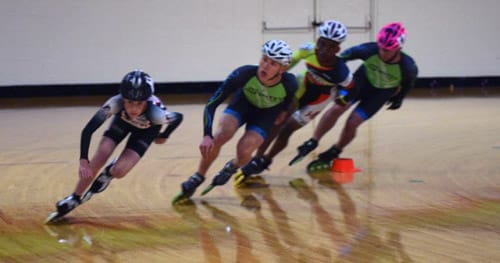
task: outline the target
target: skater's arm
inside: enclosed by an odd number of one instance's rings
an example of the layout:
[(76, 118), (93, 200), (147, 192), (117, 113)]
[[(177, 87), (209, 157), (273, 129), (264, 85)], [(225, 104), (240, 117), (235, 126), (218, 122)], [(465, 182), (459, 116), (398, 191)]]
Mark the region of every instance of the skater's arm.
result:
[(393, 110), (399, 109), (401, 107), (403, 100), (409, 92), (415, 85), (417, 79), (418, 73), (418, 69), (416, 65), (414, 60), (408, 56), (404, 56), (401, 63), (402, 65), (403, 78), (400, 87), (400, 91), (389, 100), (390, 104), (391, 104), (388, 109)]
[(106, 119), (106, 114), (103, 109), (100, 109), (91, 119), (86, 125), (83, 129), (81, 134), (80, 153), (80, 160), (87, 160), (88, 162), (88, 152), (92, 134), (99, 128)]
[(284, 72), (282, 81), (286, 91), (286, 96), (283, 102), (283, 111), (287, 112), (293, 109), (297, 106), (298, 101), (295, 95), (298, 88), (298, 83), (296, 78), (293, 74), (289, 73), (285, 73)]
[(302, 60), (309, 56), (314, 55), (314, 44), (312, 43), (308, 43), (301, 45), (297, 50), (293, 52), (292, 57), (292, 59), (289, 66), (288, 65), (288, 70), (290, 70), (295, 66)]
[(80, 152), (80, 160), (84, 160), (88, 162), (88, 152), (90, 144), (92, 134), (110, 117), (120, 109), (123, 105), (120, 94), (109, 99), (94, 115), (89, 121), (83, 129), (81, 133)]
[(369, 43), (365, 43), (351, 47), (343, 51), (339, 56), (339, 58), (345, 61), (349, 61), (359, 59), (365, 60), (377, 52), (378, 48), (376, 43), (371, 42)]
[(339, 71), (341, 75), (341, 80), (337, 84), (337, 90), (334, 101), (341, 106), (345, 106), (351, 102), (357, 95), (357, 91), (355, 88), (355, 84), (352, 72), (351, 72), (347, 66), (343, 61), (339, 61)]
[(181, 113), (175, 112), (166, 112), (166, 114), (165, 114), (168, 124), (168, 125), (164, 131), (157, 137), (161, 138), (165, 138), (165, 139), (169, 138), (169, 137), (173, 131), (177, 129), (182, 122), (183, 120), (183, 116)]
[(204, 112), (203, 118), (204, 128), (204, 136), (208, 136), (213, 137), (212, 130), (214, 115), (217, 107), (231, 94), (236, 90), (243, 86), (242, 79), (246, 80), (248, 77), (246, 76), (251, 66), (243, 66), (233, 71), (226, 79), (223, 83), (221, 83), (213, 95), (209, 99), (205, 107)]
[(163, 126), (162, 130), (155, 140), (156, 143), (161, 144), (165, 142), (169, 137), (173, 131), (177, 129), (181, 123), (183, 119), (183, 115), (181, 113), (168, 111), (167, 108), (161, 101), (158, 97), (154, 96), (149, 103), (148, 108), (148, 118), (153, 124), (157, 125), (161, 125)]

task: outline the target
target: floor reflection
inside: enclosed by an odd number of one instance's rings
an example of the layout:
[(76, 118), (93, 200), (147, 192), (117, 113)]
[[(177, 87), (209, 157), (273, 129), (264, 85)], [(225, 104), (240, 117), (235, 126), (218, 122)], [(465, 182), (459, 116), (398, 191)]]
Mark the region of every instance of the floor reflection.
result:
[(344, 223), (347, 231), (343, 231), (337, 226), (338, 224), (332, 215), (322, 206), (318, 196), (310, 185), (306, 184), (302, 178), (296, 179), (290, 181), (290, 186), (297, 191), (297, 196), (310, 204), (312, 212), (322, 232), (326, 234), (331, 241), (338, 257), (345, 257), (350, 254), (355, 243), (360, 241), (364, 236), (364, 228), (357, 217), (354, 203), (345, 190), (342, 185), (332, 180), (331, 174), (329, 173), (318, 173), (308, 174), (314, 179), (316, 179), (319, 184), (327, 187), (337, 193), (337, 195), (344, 218)]
[[(298, 179), (290, 181), (290, 185), (297, 190), (299, 198), (309, 202), (316, 217), (317, 221), (324, 233), (327, 233), (332, 241), (336, 246), (339, 262), (413, 262), (403, 247), (400, 233), (394, 230), (388, 230), (386, 239), (380, 237), (380, 230), (376, 230), (370, 226), (370, 214), (368, 213), (365, 220), (360, 219), (357, 213), (355, 203), (344, 186), (352, 181), (352, 178), (343, 178), (340, 180), (329, 172), (323, 173), (312, 173), (307, 174), (320, 185), (332, 190), (336, 192), (340, 207), (343, 216), (345, 228), (345, 232), (336, 228), (334, 223), (335, 221), (329, 212), (322, 207), (318, 198), (311, 186), (307, 185), (302, 179)], [(368, 186), (367, 193), (370, 193), (370, 186)]]
[[(308, 262), (322, 254), (328, 254), (326, 249), (312, 247), (296, 233), (290, 223), (290, 219), (285, 210), (280, 205), (273, 196), (273, 192), (268, 183), (261, 176), (256, 176), (247, 181), (243, 187), (235, 187), (235, 192), (241, 201), (241, 205), (250, 211), (254, 212), (258, 229), (266, 245), (275, 256), (276, 262)], [(264, 202), (269, 208), (267, 212), (270, 212), (272, 218), (266, 218), (264, 211), (261, 209), (262, 205), (261, 202)]]
[(107, 247), (100, 242), (93, 238), (85, 226), (69, 224), (64, 221), (61, 224), (47, 225), (43, 226), (45, 230), (59, 245), (72, 247), (71, 254), (66, 256), (66, 261), (74, 261), (78, 260), (84, 262), (92, 262), (98, 259), (104, 260), (107, 262), (119, 262), (119, 261), (114, 250)]
[(180, 214), (183, 220), (192, 223), (194, 227), (198, 230), (198, 235), (200, 244), (204, 254), (206, 262), (221, 262), (221, 254), (217, 246), (214, 238), (210, 234), (210, 232), (207, 226), (208, 223), (200, 216), (197, 210), (199, 206), (191, 200), (187, 200), (181, 205), (177, 205), (173, 206), (174, 210)]
[(213, 217), (224, 225), (226, 232), (231, 233), (235, 237), (236, 243), (236, 254), (234, 262), (250, 262), (260, 262), (256, 256), (252, 252), (253, 248), (251, 240), (241, 229), (241, 227), (236, 217), (221, 209), (207, 201), (202, 201), (201, 204), (210, 211)]
[(78, 227), (72, 225), (64, 224), (57, 225), (44, 225), (44, 228), (49, 235), (57, 240), (58, 243), (62, 244), (66, 244), (73, 247), (77, 247), (84, 246), (88, 247), (93, 245), (93, 241), (91, 235), (87, 234), (84, 228)]

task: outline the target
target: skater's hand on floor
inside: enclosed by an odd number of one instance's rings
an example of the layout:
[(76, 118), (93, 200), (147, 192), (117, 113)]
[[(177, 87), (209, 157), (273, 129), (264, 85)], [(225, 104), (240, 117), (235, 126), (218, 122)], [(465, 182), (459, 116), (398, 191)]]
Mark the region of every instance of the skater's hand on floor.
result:
[(79, 173), (80, 178), (85, 179), (93, 178), (92, 177), (92, 171), (90, 167), (89, 161), (87, 160), (80, 160)]
[(200, 151), (203, 157), (208, 157), (209, 154), (212, 150), (214, 146), (213, 139), (211, 136), (204, 136), (199, 146)]

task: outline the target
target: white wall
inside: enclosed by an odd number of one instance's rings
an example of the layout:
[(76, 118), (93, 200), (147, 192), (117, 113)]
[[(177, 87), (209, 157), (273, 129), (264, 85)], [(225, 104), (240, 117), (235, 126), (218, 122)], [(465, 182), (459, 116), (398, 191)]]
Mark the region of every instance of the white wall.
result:
[(264, 31), (262, 24), (266, 20), (268, 27), (308, 26), (312, 20), (339, 19), (349, 26), (362, 26), (372, 21), (374, 27), (370, 30), (352, 30), (344, 47), (372, 39), (378, 28), (389, 21), (399, 20), (405, 23), (408, 33), (408, 41), (404, 49), (416, 59), (422, 77), (485, 76), (500, 76), (500, 34), (495, 30), (500, 24), (500, 16), (495, 14), (500, 8), (500, 0), (467, 1), (463, 0), (244, 0), (145, 0), (141, 1), (123, 0), (46, 0), (42, 1), (24, 0), (1, 0), (0, 5), (0, 86), (16, 85), (106, 83), (118, 82), (124, 73), (135, 68), (141, 68), (149, 73), (159, 82), (222, 81), (232, 69), (240, 65), (257, 63), (261, 45), (266, 39), (281, 38), (287, 41), (295, 48), (302, 43), (314, 39), (316, 33), (312, 30)]
[(378, 4), (376, 9), (377, 27), (393, 20), (400, 20), (404, 22), (407, 28), (408, 35), (406, 49), (416, 60), (419, 67), (421, 76), (442, 76), (446, 77), (475, 76), (500, 76), (500, 35), (498, 31), (500, 24), (500, 17), (498, 13), (500, 9), (500, 0), (479, 0), (475, 1), (457, 0), (376, 0)]

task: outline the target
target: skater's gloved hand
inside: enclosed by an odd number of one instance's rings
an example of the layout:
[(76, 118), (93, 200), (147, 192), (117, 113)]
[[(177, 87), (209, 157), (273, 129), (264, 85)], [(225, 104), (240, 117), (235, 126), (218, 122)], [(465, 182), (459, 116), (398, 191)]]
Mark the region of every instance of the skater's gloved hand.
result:
[(91, 179), (93, 178), (93, 174), (88, 160), (84, 159), (80, 159), (79, 173), (79, 177), (83, 179)]
[(386, 109), (391, 110), (396, 110), (400, 108), (402, 104), (402, 99), (396, 98), (392, 98), (386, 103), (391, 105)]
[(200, 151), (203, 157), (207, 157), (214, 147), (214, 144), (213, 139), (211, 136), (207, 135), (203, 137), (202, 141), (199, 146)]
[(345, 90), (346, 89), (341, 89), (339, 88), (336, 95), (334, 100), (336, 104), (343, 106), (345, 106), (349, 104), (350, 99), (349, 95), (349, 91)]

